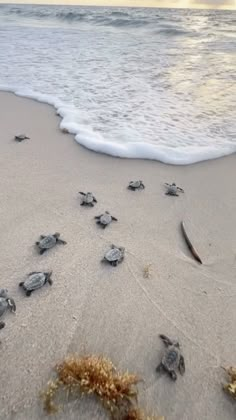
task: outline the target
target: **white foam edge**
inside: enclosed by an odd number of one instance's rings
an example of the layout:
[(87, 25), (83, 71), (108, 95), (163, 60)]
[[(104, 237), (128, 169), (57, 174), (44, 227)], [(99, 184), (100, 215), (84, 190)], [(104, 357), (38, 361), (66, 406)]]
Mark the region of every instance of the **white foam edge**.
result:
[(35, 100), (47, 104), (51, 105), (56, 109), (57, 113), (62, 119), (60, 123), (60, 128), (65, 129), (71, 134), (75, 135), (75, 140), (81, 145), (88, 149), (101, 153), (121, 158), (144, 159), (161, 161), (166, 164), (177, 165), (186, 165), (196, 163), (207, 160), (211, 160), (232, 154), (236, 152), (236, 145), (227, 145), (223, 150), (214, 146), (202, 148), (191, 146), (191, 154), (187, 148), (182, 146), (174, 148), (147, 143), (137, 142), (117, 143), (113, 143), (107, 140), (101, 135), (93, 130), (91, 126), (87, 125), (79, 124), (73, 121), (73, 117), (77, 112), (75, 107), (67, 104), (60, 100), (50, 95), (44, 94), (27, 89), (12, 88), (0, 85), (0, 91), (15, 93), (15, 95)]

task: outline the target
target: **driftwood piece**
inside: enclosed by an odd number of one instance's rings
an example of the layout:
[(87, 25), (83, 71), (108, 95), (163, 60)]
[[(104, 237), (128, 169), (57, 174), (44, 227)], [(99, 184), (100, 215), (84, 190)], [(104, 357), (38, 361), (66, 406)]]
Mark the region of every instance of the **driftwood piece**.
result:
[(201, 265), (202, 263), (202, 261), (197, 252), (193, 246), (187, 234), (185, 228), (183, 220), (181, 223), (181, 228), (184, 238), (189, 249), (196, 261), (197, 260)]

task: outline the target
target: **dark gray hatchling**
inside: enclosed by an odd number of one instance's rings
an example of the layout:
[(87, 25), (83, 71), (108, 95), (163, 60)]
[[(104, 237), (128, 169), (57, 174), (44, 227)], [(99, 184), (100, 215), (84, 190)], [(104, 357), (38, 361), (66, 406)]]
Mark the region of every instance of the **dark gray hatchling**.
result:
[(19, 134), (21, 135), (16, 135), (14, 139), (16, 140), (14, 141), (21, 142), (27, 139), (31, 139), (29, 137), (23, 134)]
[(166, 195), (177, 196), (179, 196), (178, 192), (180, 192), (184, 193), (184, 190), (181, 188), (175, 185), (177, 184), (173, 183), (171, 184), (165, 183), (166, 187), (167, 185), (167, 190)]
[(139, 180), (137, 181), (131, 181), (128, 186), (128, 190), (129, 189), (133, 191), (138, 190), (136, 189), (140, 190), (145, 188), (145, 186), (142, 181), (143, 180)]
[(177, 380), (177, 375), (176, 371), (179, 370), (180, 374), (183, 375), (185, 371), (185, 363), (183, 355), (181, 353), (180, 346), (178, 342), (179, 341), (169, 339), (168, 337), (162, 334), (160, 336), (166, 347), (165, 351), (160, 364), (157, 367), (155, 371), (160, 372), (164, 371), (168, 373), (172, 380)]
[(81, 202), (81, 206), (85, 205), (93, 207), (95, 202), (96, 204), (97, 202), (97, 201), (94, 195), (90, 192), (85, 193), (83, 192), (79, 192), (79, 195), (80, 193), (82, 197)]
[(53, 282), (51, 278), (52, 272), (33, 272), (29, 273), (26, 280), (22, 282), (19, 283), (19, 286), (23, 288), (26, 293), (26, 296), (30, 296), (32, 292), (42, 287), (47, 283), (51, 284), (52, 286)]
[(35, 243), (39, 250), (39, 253), (42, 254), (48, 250), (49, 249), (53, 247), (57, 244), (62, 244), (64, 245), (68, 243), (60, 238), (60, 233), (56, 232), (55, 234), (51, 235), (51, 234), (46, 236), (42, 235), (40, 236), (40, 240)]
[[(1, 289), (0, 290), (0, 318), (8, 309), (12, 311), (11, 312), (15, 313), (16, 311), (16, 305), (14, 300), (8, 296), (8, 290), (4, 288), (3, 288)], [(4, 324), (6, 323), (2, 322), (2, 328), (6, 325)]]
[(112, 221), (118, 221), (118, 219), (114, 217), (107, 211), (105, 213), (98, 216), (95, 216), (96, 222), (98, 224), (103, 228), (105, 229)]
[(118, 263), (122, 262), (124, 258), (125, 248), (123, 247), (119, 247), (113, 244), (112, 244), (110, 249), (106, 252), (103, 259), (102, 258), (102, 262), (107, 262), (111, 264), (113, 266), (117, 266), (118, 264)]

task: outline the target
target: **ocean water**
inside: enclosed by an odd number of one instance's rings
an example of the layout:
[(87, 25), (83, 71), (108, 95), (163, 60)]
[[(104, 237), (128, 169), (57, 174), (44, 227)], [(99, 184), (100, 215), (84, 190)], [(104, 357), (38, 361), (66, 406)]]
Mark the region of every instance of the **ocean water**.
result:
[(187, 164), (218, 157), (236, 152), (236, 11), (214, 11), (135, 8), (0, 5), (0, 89), (10, 90), (20, 95), (33, 98), (53, 105), (62, 117), (61, 126), (75, 135), (76, 141), (90, 149), (119, 157), (156, 159), (169, 164)]

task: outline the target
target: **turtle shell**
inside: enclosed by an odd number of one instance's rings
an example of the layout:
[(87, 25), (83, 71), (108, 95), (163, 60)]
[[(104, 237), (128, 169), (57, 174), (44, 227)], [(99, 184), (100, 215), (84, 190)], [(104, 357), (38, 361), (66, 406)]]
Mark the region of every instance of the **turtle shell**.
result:
[(170, 194), (176, 194), (177, 192), (177, 186), (175, 185), (170, 185), (168, 188), (169, 195)]
[(8, 308), (8, 304), (6, 298), (2, 297), (0, 297), (0, 317), (2, 316), (7, 309)]
[(162, 364), (169, 370), (175, 370), (178, 368), (180, 357), (180, 353), (177, 347), (171, 347), (167, 349), (164, 355), (162, 360)]
[(131, 186), (135, 188), (139, 188), (141, 184), (140, 181), (133, 181), (135, 182), (131, 182), (130, 185)]
[(30, 275), (27, 279), (26, 279), (23, 285), (23, 288), (28, 291), (32, 291), (41, 288), (45, 283), (45, 281), (46, 277), (44, 273), (41, 272)]
[(107, 259), (109, 261), (118, 261), (122, 258), (122, 254), (120, 250), (121, 249), (115, 248), (111, 248), (113, 249), (108, 250), (105, 255), (105, 259)]
[(94, 199), (93, 195), (91, 193), (87, 193), (85, 197), (84, 195), (83, 201), (89, 204), (90, 203), (92, 203)]
[(112, 219), (111, 215), (108, 213), (104, 213), (100, 218), (100, 223), (104, 225), (109, 225), (107, 224), (111, 223)]
[(43, 249), (47, 249), (51, 248), (56, 244), (56, 240), (55, 236), (51, 235), (49, 235), (39, 241), (39, 248)]

